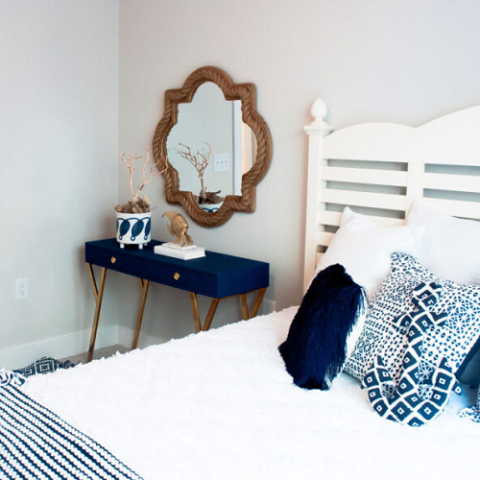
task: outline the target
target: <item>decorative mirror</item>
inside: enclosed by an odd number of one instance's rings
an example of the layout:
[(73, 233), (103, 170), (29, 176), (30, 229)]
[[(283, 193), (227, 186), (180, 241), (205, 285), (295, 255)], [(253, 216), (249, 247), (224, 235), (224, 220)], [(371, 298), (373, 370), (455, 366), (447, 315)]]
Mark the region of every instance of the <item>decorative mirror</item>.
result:
[(191, 74), (180, 89), (166, 90), (164, 114), (156, 129), (153, 141), (153, 154), (157, 165), (169, 165), (164, 171), (166, 200), (172, 204), (181, 204), (189, 216), (201, 226), (214, 227), (224, 224), (235, 212), (254, 212), (256, 204), (256, 186), (266, 174), (270, 164), (272, 152), (272, 142), (268, 126), (256, 110), (256, 89), (253, 83), (235, 84), (227, 74), (217, 67), (202, 67)]

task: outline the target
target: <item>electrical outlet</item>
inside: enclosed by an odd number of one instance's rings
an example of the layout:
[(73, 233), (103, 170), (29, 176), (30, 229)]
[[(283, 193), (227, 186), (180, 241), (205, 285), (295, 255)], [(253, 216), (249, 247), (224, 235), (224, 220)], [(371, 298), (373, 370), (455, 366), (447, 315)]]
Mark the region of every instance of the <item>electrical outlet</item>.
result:
[(21, 278), (16, 280), (16, 298), (17, 300), (22, 299), (26, 299), (28, 296), (28, 278)]

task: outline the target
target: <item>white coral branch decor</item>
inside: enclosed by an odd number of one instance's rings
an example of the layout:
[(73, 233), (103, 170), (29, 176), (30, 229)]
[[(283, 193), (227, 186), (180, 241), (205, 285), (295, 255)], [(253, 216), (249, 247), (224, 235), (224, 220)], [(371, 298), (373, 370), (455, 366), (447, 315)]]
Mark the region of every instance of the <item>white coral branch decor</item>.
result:
[(204, 142), (208, 149), (208, 151), (202, 149), (202, 152), (198, 151), (194, 155), (191, 151), (191, 148), (185, 144), (179, 143), (179, 147), (180, 146), (184, 148), (182, 150), (174, 149), (175, 152), (183, 158), (189, 161), (194, 167), (197, 170), (201, 185), (200, 199), (206, 200), (207, 196), (206, 188), (204, 184), (204, 174), (205, 170), (209, 164), (212, 148), (208, 142)]
[(145, 213), (150, 211), (150, 202), (145, 195), (140, 196), (145, 186), (153, 180), (157, 176), (165, 172), (168, 167), (168, 163), (166, 162), (164, 167), (155, 170), (150, 164), (150, 146), (147, 144), (146, 151), (146, 158), (142, 166), (142, 182), (135, 192), (134, 185), (134, 173), (136, 169), (136, 165), (143, 157), (135, 154), (133, 155), (120, 154), (120, 158), (125, 165), (129, 172), (129, 186), (132, 198), (132, 200), (127, 203), (115, 206), (115, 211), (122, 213)]

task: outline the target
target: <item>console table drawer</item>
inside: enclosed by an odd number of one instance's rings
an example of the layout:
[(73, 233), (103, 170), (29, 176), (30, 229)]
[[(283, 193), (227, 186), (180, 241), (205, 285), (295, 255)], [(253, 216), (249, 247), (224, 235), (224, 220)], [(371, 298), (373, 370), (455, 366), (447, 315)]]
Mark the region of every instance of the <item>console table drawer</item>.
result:
[(203, 294), (210, 296), (214, 296), (216, 292), (217, 282), (216, 277), (176, 267), (162, 265), (151, 270), (146, 278), (152, 281), (177, 288)]
[[(139, 250), (122, 250), (119, 248), (114, 251), (105, 249), (97, 245), (86, 244), (86, 248), (85, 252), (86, 262), (104, 267), (110, 270), (116, 271), (173, 287), (210, 296), (215, 296), (217, 289), (217, 277), (187, 268), (182, 268), (179, 262), (186, 263), (184, 261), (165, 259), (165, 257), (155, 254), (154, 261), (150, 258), (143, 258)], [(196, 260), (193, 260), (188, 263), (190, 264)]]

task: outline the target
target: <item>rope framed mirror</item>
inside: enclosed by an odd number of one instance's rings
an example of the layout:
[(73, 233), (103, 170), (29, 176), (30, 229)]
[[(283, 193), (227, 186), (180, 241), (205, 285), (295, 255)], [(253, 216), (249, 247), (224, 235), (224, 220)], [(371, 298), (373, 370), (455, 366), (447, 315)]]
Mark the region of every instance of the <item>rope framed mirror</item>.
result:
[(166, 90), (164, 100), (164, 114), (156, 128), (152, 144), (156, 165), (169, 165), (163, 172), (167, 203), (182, 205), (191, 219), (205, 227), (214, 227), (222, 225), (236, 212), (252, 213), (256, 207), (256, 186), (264, 177), (271, 163), (272, 151), (272, 140), (267, 124), (256, 109), (256, 86), (252, 83), (235, 84), (227, 73), (216, 67), (207, 66), (195, 70), (187, 79), (181, 88)]

